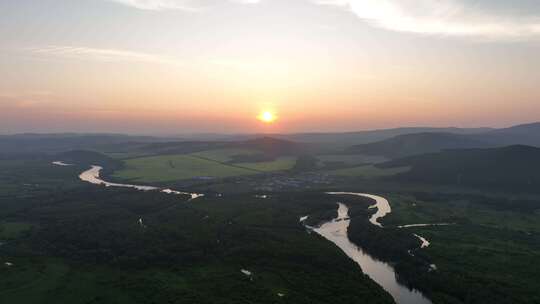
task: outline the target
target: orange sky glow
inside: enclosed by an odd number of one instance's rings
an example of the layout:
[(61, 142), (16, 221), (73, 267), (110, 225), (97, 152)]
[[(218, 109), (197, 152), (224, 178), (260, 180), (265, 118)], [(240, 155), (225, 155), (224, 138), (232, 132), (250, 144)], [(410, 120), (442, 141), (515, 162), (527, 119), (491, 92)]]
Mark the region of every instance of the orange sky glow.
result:
[[(400, 9), (386, 12), (377, 2), (367, 0), (329, 1), (324, 5), (315, 0), (206, 1), (100, 0), (76, 3), (65, 0), (58, 0), (56, 6), (48, 6), (47, 1), (1, 2), (0, 11), (11, 12), (0, 21), (0, 77), (0, 133), (35, 132), (109, 132), (167, 134), (207, 132), (301, 132), (346, 131), (407, 126), (499, 127), (540, 120), (540, 38), (536, 15), (540, 16), (540, 7), (528, 7), (529, 15), (485, 1), (424, 1), (425, 11), (419, 12), (399, 1), (388, 1), (388, 5)], [(271, 124), (258, 119), (265, 110), (277, 117)], [(447, 19), (436, 19), (432, 13), (448, 8)], [(467, 16), (460, 14), (462, 8), (469, 8)]]

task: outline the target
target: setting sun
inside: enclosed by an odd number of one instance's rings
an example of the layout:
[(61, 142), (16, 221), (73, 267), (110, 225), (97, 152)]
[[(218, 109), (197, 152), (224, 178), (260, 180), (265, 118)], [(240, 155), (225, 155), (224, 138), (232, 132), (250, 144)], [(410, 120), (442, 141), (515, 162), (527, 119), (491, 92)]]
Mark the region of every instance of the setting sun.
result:
[(265, 111), (261, 113), (257, 118), (261, 121), (266, 123), (270, 123), (274, 122), (277, 118), (275, 114), (269, 111)]

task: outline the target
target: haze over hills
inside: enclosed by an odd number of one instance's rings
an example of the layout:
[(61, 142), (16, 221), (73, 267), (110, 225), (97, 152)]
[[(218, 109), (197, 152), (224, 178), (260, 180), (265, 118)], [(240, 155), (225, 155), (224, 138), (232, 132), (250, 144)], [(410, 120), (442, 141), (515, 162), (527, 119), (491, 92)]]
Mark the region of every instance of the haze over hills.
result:
[(426, 153), (442, 151), (448, 149), (454, 149), (477, 148), (494, 146), (494, 144), (483, 142), (467, 135), (447, 133), (417, 133), (411, 134), (401, 135), (378, 142), (360, 145), (356, 145), (347, 149), (347, 152), (352, 153), (383, 156), (391, 159)]
[(206, 150), (211, 148), (242, 147), (256, 146), (255, 148), (266, 151), (275, 150), (271, 154), (296, 154), (312, 151), (345, 151), (349, 154), (361, 154), (383, 156), (390, 158), (396, 158), (418, 154), (441, 151), (446, 149), (477, 148), (504, 146), (515, 144), (531, 145), (536, 146), (540, 145), (540, 122), (501, 129), (477, 128), (468, 129), (458, 128), (401, 128), (354, 132), (334, 133), (261, 134), (228, 135), (224, 134), (191, 135), (184, 137), (133, 136), (118, 134), (81, 134), (71, 133), (49, 134), (20, 134), (0, 136), (0, 153), (26, 153), (41, 152), (54, 153), (76, 149), (84, 149), (113, 152), (136, 151), (143, 153), (187, 153)]
[(307, 133), (281, 134), (274, 134), (268, 135), (273, 137), (286, 139), (295, 141), (313, 143), (322, 143), (342, 145), (348, 145), (361, 144), (375, 142), (386, 139), (405, 134), (434, 132), (441, 133), (466, 134), (474, 134), (486, 132), (493, 130), (492, 128), (457, 128), (453, 127), (445, 128), (421, 127), (405, 127), (403, 128), (382, 129), (351, 132)]
[(94, 149), (101, 146), (120, 144), (122, 145), (140, 143), (160, 142), (170, 140), (166, 138), (147, 136), (132, 136), (120, 134), (87, 134), (67, 133), (45, 134), (23, 133), (25, 134), (5, 135), (0, 136), (0, 153), (21, 153), (48, 152), (52, 153), (76, 149)]
[(304, 153), (308, 150), (308, 145), (291, 141), (289, 140), (278, 139), (270, 137), (263, 137), (250, 140), (240, 143), (240, 147), (256, 149), (263, 151), (267, 154), (272, 155), (296, 155)]
[(495, 187), (514, 190), (540, 191), (540, 148), (520, 145), (516, 145), (500, 148), (474, 149), (447, 150), (442, 152), (419, 155), (399, 159), (378, 165), (383, 168), (406, 167), (412, 167), (409, 171), (398, 174), (394, 178), (403, 181), (472, 186)]
[(0, 135), (0, 148), (4, 152), (25, 150), (25, 149), (55, 152), (74, 147), (81, 148), (91, 148), (97, 145), (109, 145), (131, 143), (158, 143), (171, 144), (175, 142), (215, 142), (246, 141), (266, 137), (308, 143), (330, 143), (343, 146), (379, 141), (399, 135), (423, 132), (445, 132), (459, 134), (473, 134), (495, 129), (485, 128), (474, 128), (470, 129), (458, 128), (440, 128), (421, 127), (417, 128), (400, 128), (350, 132), (308, 133), (276, 134), (220, 134), (216, 133), (184, 134), (172, 136), (144, 136), (117, 134), (95, 134), (73, 133), (54, 133), (48, 134), (26, 133), (7, 135)]
[(401, 135), (377, 142), (352, 146), (346, 152), (353, 153), (384, 156), (390, 158), (397, 158), (414, 155), (442, 151), (448, 149), (460, 149), (477, 148), (500, 147), (511, 145), (521, 145), (540, 146), (540, 123), (521, 125), (503, 129), (491, 130), (486, 132), (470, 134), (440, 133), (436, 132), (428, 133), (416, 133)]
[[(484, 138), (505, 138), (535, 142), (535, 124), (497, 132), (468, 133), (426, 132), (400, 135), (370, 144), (352, 146), (346, 139), (336, 145), (323, 140), (336, 140), (351, 136), (350, 140), (366, 140), (366, 132), (323, 134), (316, 143), (283, 139), (288, 135), (244, 137), (224, 140), (183, 140), (179, 138), (142, 137), (119, 135), (79, 135), (75, 134), (21, 135), (0, 138), (6, 148), (1, 156), (0, 184), (3, 188), (0, 228), (1, 239), (6, 240), (5, 227), (18, 227), (22, 222), (26, 230), (1, 248), (13, 250), (5, 260), (13, 263), (8, 274), (0, 279), (11, 286), (20, 281), (18, 271), (29, 269), (31, 277), (40, 277), (51, 259), (72, 265), (68, 273), (78, 277), (63, 277), (59, 284), (44, 290), (56, 296), (67, 280), (85, 287), (87, 275), (112, 278), (114, 290), (128, 278), (136, 277), (127, 293), (148, 292), (140, 303), (154, 302), (152, 296), (162, 293), (171, 298), (178, 296), (161, 287), (164, 281), (154, 271), (170, 271), (170, 264), (183, 266), (167, 275), (175, 287), (179, 281), (201, 284), (185, 290), (195, 290), (193, 301), (200, 299), (199, 291), (229, 283), (233, 286), (262, 286), (251, 292), (240, 289), (238, 299), (246, 299), (246, 294), (255, 294), (254, 303), (270, 303), (298, 292), (290, 303), (318, 303), (307, 296), (332, 271), (337, 275), (320, 303), (347, 302), (359, 286), (369, 286), (370, 278), (361, 273), (370, 266), (354, 267), (354, 262), (336, 246), (310, 229), (323, 223), (340, 224), (334, 217), (337, 212), (336, 196), (329, 197), (328, 191), (376, 194), (391, 204), (392, 211), (381, 222), (388, 230), (372, 224), (374, 199), (340, 195), (338, 200), (349, 208), (347, 228), (342, 235), (356, 248), (368, 253), (392, 269), (389, 277), (399, 276), (405, 291), (411, 286), (428, 296), (435, 294), (433, 303), (465, 303), (473, 293), (475, 304), (493, 294), (485, 303), (497, 303), (498, 291), (513, 299), (525, 292), (536, 294), (537, 269), (529, 270), (537, 259), (539, 202), (528, 198), (540, 194), (540, 148), (521, 145), (499, 147)], [(508, 258), (504, 245), (521, 240), (515, 251), (527, 263), (527, 269), (520, 268), (524, 262)], [(93, 182), (79, 178), (93, 165), (104, 167)], [(144, 277), (154, 275), (160, 278), (158, 283), (137, 285), (142, 264)], [(275, 292), (275, 270), (285, 277), (282, 297)], [(396, 159), (376, 165), (364, 155), (370, 153)], [(377, 294), (358, 298), (358, 303), (375, 303), (382, 297)], [(367, 132), (382, 137), (405, 131), (392, 129)], [(122, 268), (119, 278), (100, 270)], [(220, 270), (213, 275), (211, 284), (206, 280), (209, 267)], [(133, 185), (155, 187), (156, 191), (139, 191)], [(357, 272), (358, 278), (342, 277), (346, 271)], [(223, 293), (204, 302), (220, 303)], [(39, 294), (41, 289), (31, 287), (23, 293)], [(508, 273), (523, 280), (507, 283)], [(101, 294), (101, 281), (90, 295)], [(345, 286), (342, 300), (334, 293)], [(193, 278), (192, 273), (205, 273), (205, 278)], [(530, 296), (524, 296), (518, 303), (529, 303)], [(27, 254), (33, 259), (42, 261), (34, 267)], [(73, 294), (71, 285), (62, 292)], [(16, 150), (36, 153), (26, 155)], [(494, 285), (485, 286), (487, 279)], [(436, 223), (456, 223), (448, 226)]]
[(507, 128), (493, 130), (481, 135), (483, 140), (502, 145), (520, 144), (536, 146), (540, 146), (540, 122), (535, 122), (537, 123), (523, 124)]
[(257, 138), (238, 141), (173, 141), (153, 143), (142, 145), (137, 150), (148, 153), (159, 154), (191, 153), (214, 149), (240, 148), (247, 149), (253, 149), (261, 151), (270, 156), (299, 154), (305, 152), (308, 145), (270, 137), (257, 137)]

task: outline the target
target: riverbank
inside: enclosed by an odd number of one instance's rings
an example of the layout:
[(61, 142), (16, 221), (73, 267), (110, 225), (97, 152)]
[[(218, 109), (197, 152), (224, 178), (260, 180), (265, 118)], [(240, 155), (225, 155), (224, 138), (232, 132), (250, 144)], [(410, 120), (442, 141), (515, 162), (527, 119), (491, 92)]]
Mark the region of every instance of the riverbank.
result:
[[(350, 258), (359, 265), (362, 271), (389, 293), (391, 294), (397, 304), (430, 304), (431, 302), (417, 290), (411, 290), (398, 282), (395, 271), (391, 265), (380, 261), (367, 254), (362, 248), (354, 244), (349, 240), (348, 233), (348, 229), (350, 222), (348, 207), (342, 203), (338, 203), (337, 217), (328, 222), (324, 223), (319, 227), (313, 230), (333, 243), (345, 253)], [(381, 212), (378, 211), (369, 219), (374, 225), (379, 226), (377, 219), (390, 212), (388, 201), (384, 198), (367, 194), (353, 193), (344, 193), (331, 193), (329, 194), (348, 195), (352, 195), (368, 197), (373, 199), (378, 198), (377, 203), (369, 208), (376, 208), (381, 207)]]
[(204, 196), (204, 194), (198, 193), (191, 193), (173, 190), (171, 189), (164, 189), (152, 186), (137, 185), (116, 183), (108, 182), (101, 179), (100, 174), (103, 168), (100, 166), (93, 165), (91, 168), (81, 173), (79, 177), (81, 180), (92, 184), (103, 185), (109, 187), (132, 188), (141, 191), (158, 191), (169, 194), (180, 195), (188, 195), (192, 198), (189, 200), (193, 200), (198, 198)]

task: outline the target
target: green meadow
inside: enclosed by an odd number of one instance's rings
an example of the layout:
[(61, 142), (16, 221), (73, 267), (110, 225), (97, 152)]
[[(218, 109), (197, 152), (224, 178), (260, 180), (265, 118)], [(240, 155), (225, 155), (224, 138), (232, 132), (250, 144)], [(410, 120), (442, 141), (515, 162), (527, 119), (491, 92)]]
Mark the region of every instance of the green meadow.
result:
[(219, 178), (255, 174), (258, 172), (205, 159), (189, 155), (163, 155), (158, 156), (130, 159), (124, 162), (124, 168), (114, 173), (115, 178), (139, 182), (165, 182), (189, 179), (200, 177), (212, 177)]
[(232, 156), (239, 155), (251, 155), (260, 152), (252, 150), (228, 149), (207, 151), (192, 154), (164, 155), (129, 159), (124, 161), (124, 167), (113, 174), (114, 178), (136, 182), (166, 182), (199, 178), (220, 178), (240, 176), (288, 170), (294, 167), (296, 161), (296, 157), (281, 157), (271, 161), (239, 163), (237, 164), (228, 163)]
[(194, 153), (192, 155), (220, 162), (228, 162), (232, 160), (234, 156), (248, 156), (261, 154), (261, 151), (256, 150), (252, 149), (240, 149), (230, 148), (228, 149), (224, 149), (210, 150)]

